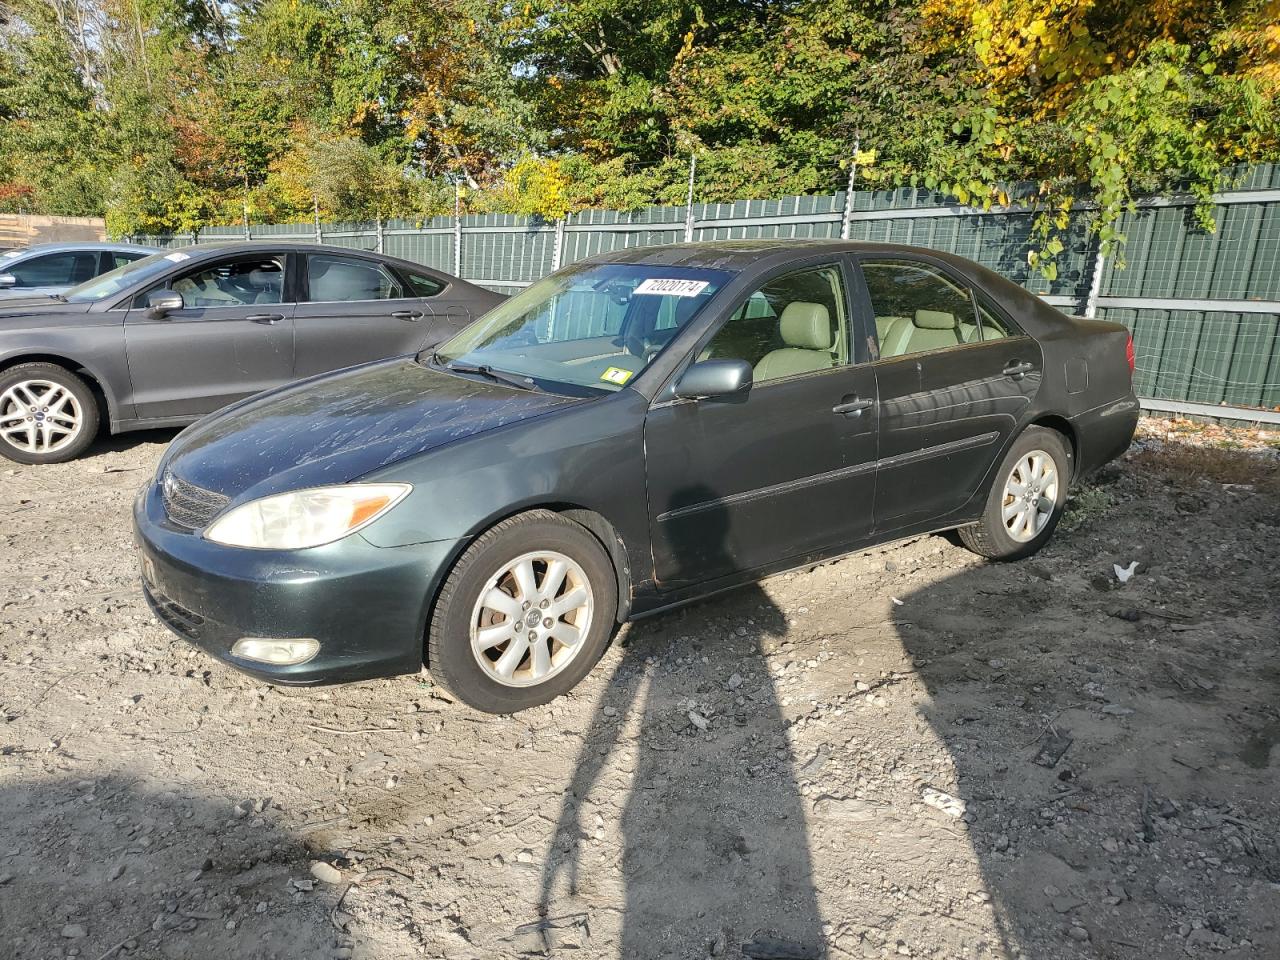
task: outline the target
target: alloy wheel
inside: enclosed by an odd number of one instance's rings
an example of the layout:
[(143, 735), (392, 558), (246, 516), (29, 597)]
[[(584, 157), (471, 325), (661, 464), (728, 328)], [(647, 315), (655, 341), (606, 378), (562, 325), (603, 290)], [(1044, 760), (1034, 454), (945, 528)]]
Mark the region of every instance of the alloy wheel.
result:
[(500, 568), (483, 586), (471, 617), (470, 646), (477, 663), (491, 679), (505, 686), (528, 687), (540, 684), (564, 670), (578, 655), (590, 628), (595, 603), (591, 585), (582, 567), (569, 556), (553, 551), (537, 551), (521, 555)]
[(1005, 484), (1001, 515), (1008, 535), (1017, 542), (1029, 542), (1041, 533), (1052, 516), (1057, 504), (1058, 488), (1058, 471), (1053, 457), (1043, 450), (1035, 449), (1018, 458), (1009, 474)]
[(79, 401), (68, 388), (51, 380), (31, 379), (13, 384), (0, 395), (0, 439), (23, 453), (40, 455), (58, 452), (75, 442), (82, 429), (84, 412)]

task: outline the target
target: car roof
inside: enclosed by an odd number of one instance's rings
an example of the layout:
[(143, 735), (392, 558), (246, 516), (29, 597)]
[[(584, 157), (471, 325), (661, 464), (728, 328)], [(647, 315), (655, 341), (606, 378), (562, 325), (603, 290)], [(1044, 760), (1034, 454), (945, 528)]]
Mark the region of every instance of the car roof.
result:
[(69, 241), (36, 244), (25, 247), (13, 248), (7, 252), (15, 253), (24, 258), (31, 255), (62, 252), (89, 251), (135, 252), (147, 254), (159, 252), (159, 248), (137, 244), (100, 241)]
[(338, 255), (364, 256), (382, 260), (408, 268), (420, 269), (449, 277), (455, 282), (472, 285), (471, 281), (459, 278), (439, 268), (404, 258), (371, 250), (290, 240), (274, 241), (269, 238), (250, 240), (229, 240), (175, 247), (155, 252), (166, 253), (181, 252), (191, 258), (204, 258), (231, 253), (244, 253), (249, 254), (260, 251), (315, 253)]
[(866, 253), (892, 253), (928, 256), (966, 264), (973, 262), (937, 250), (900, 244), (863, 241), (779, 238), (774, 239), (705, 241), (629, 248), (591, 257), (595, 261), (617, 262), (739, 271), (760, 265), (767, 260), (784, 260), (823, 254)]

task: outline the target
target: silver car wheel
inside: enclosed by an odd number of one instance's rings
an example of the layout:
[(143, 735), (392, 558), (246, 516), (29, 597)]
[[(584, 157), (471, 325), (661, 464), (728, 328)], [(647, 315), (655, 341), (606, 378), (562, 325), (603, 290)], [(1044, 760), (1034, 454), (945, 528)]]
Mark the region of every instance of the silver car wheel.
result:
[(33, 379), (14, 384), (0, 395), (0, 438), (16, 449), (29, 454), (47, 454), (59, 451), (72, 444), (78, 437), (83, 426), (83, 412), (80, 402), (67, 387), (49, 380)]
[(473, 609), (470, 632), (470, 647), (477, 662), (489, 678), (507, 687), (528, 687), (540, 684), (564, 670), (583, 648), (594, 610), (594, 598), (591, 585), (582, 567), (569, 556), (553, 551), (535, 551), (520, 556), (505, 564), (487, 581)]
[(1057, 503), (1059, 481), (1056, 463), (1051, 455), (1037, 448), (1024, 455), (1015, 463), (1006, 480), (1002, 505), (1002, 518), (1007, 534), (1017, 542), (1029, 542), (1041, 533), (1053, 514)]

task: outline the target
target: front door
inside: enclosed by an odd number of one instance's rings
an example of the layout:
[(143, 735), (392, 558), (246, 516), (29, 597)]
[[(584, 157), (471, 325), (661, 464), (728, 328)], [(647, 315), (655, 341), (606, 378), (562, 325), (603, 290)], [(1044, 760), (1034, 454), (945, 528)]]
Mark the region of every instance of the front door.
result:
[(940, 263), (909, 257), (867, 257), (860, 260), (867, 305), (874, 316), (880, 359), (874, 365), (880, 404), (880, 458), (876, 495), (876, 530), (881, 533), (944, 517), (960, 508), (976, 493), (984, 490), (984, 479), (1038, 390), (1042, 360), (1038, 345)]
[(183, 295), (185, 307), (158, 318), (151, 315), (145, 305), (150, 289), (134, 300), (125, 320), (126, 347), (136, 413), (139, 419), (190, 418), (208, 413), (249, 395), (288, 383), (293, 377), (293, 304), (286, 299), (285, 255), (257, 254), (220, 259), (165, 282), (168, 287)]
[(876, 451), (875, 375), (866, 363), (850, 363), (850, 316), (846, 268), (838, 261), (776, 276), (732, 309), (727, 319), (697, 351), (697, 358), (740, 358), (753, 364), (753, 385), (741, 398), (712, 400), (661, 399), (649, 410), (645, 430), (648, 493), (656, 576), (660, 590), (671, 591), (748, 572), (783, 560), (801, 558), (870, 532)]
[(301, 378), (348, 366), (414, 352), (441, 338), (441, 331), (450, 329), (446, 314), (449, 306), (442, 282), (434, 289), (435, 296), (423, 296), (431, 289), (421, 286), (432, 278), (405, 282), (380, 261), (351, 255), (310, 253), (305, 256), (306, 268), (295, 319), (296, 341), (296, 375)]

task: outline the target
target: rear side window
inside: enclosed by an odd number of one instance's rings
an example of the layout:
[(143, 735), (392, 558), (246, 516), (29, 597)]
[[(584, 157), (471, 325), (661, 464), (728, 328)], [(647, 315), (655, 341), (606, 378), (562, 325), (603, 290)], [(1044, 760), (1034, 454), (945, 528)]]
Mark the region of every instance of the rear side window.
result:
[(408, 272), (406, 277), (412, 296), (423, 298), (435, 297), (447, 287), (445, 283), (427, 275)]
[(149, 255), (139, 252), (117, 251), (107, 252), (104, 256), (103, 272), (109, 271), (143, 258)]
[(400, 283), (381, 265), (373, 261), (324, 255), (312, 255), (307, 257), (308, 302), (347, 302), (396, 299), (404, 296)]
[(942, 271), (929, 264), (905, 260), (863, 260), (862, 269), (871, 302), (882, 359), (953, 347), (977, 341), (980, 336), (970, 288), (958, 284)]
[(17, 287), (62, 286), (76, 285), (88, 281), (98, 274), (98, 252), (63, 252), (39, 257), (5, 268), (4, 271), (15, 276)]

